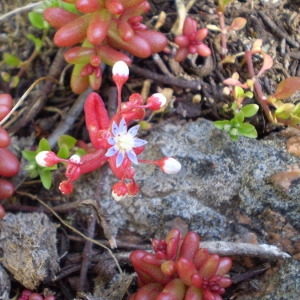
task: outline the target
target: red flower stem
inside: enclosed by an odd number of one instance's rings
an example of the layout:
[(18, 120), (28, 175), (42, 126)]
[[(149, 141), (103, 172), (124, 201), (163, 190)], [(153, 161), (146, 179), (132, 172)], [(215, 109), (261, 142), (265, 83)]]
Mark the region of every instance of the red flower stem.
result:
[(251, 79), (253, 80), (255, 91), (257, 95), (257, 99), (265, 114), (270, 123), (275, 123), (270, 109), (268, 105), (266, 96), (263, 93), (262, 88), (259, 82), (257, 77), (256, 77), (253, 65), (252, 56), (252, 52), (248, 49), (245, 53), (245, 57), (247, 64), (249, 74)]
[(220, 24), (221, 32), (221, 57), (224, 59), (226, 57), (227, 53), (227, 30), (224, 18), (224, 13), (220, 11), (219, 10), (218, 15)]

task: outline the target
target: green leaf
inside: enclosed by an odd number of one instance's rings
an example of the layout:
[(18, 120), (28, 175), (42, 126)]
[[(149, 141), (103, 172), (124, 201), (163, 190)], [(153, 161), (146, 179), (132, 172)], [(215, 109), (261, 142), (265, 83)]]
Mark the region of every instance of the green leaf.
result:
[(36, 152), (37, 151), (24, 150), (21, 152), (23, 157), (27, 160), (31, 162), (35, 162)]
[(35, 47), (39, 52), (42, 46), (42, 40), (36, 37), (32, 34), (27, 34), (26, 37), (34, 43)]
[(286, 103), (279, 107), (275, 112), (275, 116), (279, 118), (284, 119), (286, 120), (290, 118), (295, 108), (295, 105), (291, 103)]
[(245, 94), (244, 92), (244, 96), (248, 98), (253, 98), (254, 95), (253, 92), (249, 91), (248, 90)]
[(3, 61), (8, 65), (12, 67), (17, 67), (21, 64), (21, 60), (16, 56), (5, 52), (4, 54), (3, 52)]
[(32, 25), (37, 28), (43, 30), (45, 27), (44, 20), (43, 16), (39, 13), (32, 11), (34, 12), (29, 12), (28, 15), (29, 20)]
[(234, 118), (232, 120), (231, 118), (231, 123), (243, 123), (244, 121), (244, 112), (242, 111), (240, 111), (236, 113)]
[(256, 104), (249, 104), (242, 107), (241, 111), (243, 112), (245, 117), (251, 117), (255, 115), (259, 109), (259, 106)]
[(244, 95), (244, 91), (241, 87), (237, 86), (235, 86), (234, 89), (235, 99), (245, 98), (243, 97), (245, 97)]
[(42, 184), (43, 184), (44, 188), (49, 189), (50, 189), (52, 182), (52, 178), (50, 170), (42, 169), (40, 172), (40, 176)]
[(36, 149), (36, 154), (37, 154), (42, 151), (50, 151), (51, 149), (49, 142), (44, 138), (42, 138), (39, 143), (37, 150)]
[(216, 128), (223, 130), (225, 125), (229, 125), (231, 124), (229, 120), (221, 120), (219, 121), (215, 121), (214, 124)]
[(76, 139), (71, 136), (67, 135), (63, 135), (58, 138), (58, 144), (59, 148), (63, 146), (64, 145), (66, 145), (68, 149), (72, 149), (75, 145), (77, 141)]
[(84, 149), (80, 148), (78, 148), (75, 153), (75, 154), (80, 156), (80, 157), (86, 154), (87, 153)]
[(63, 158), (65, 159), (69, 157), (70, 152), (68, 146), (66, 144), (62, 144), (59, 149), (59, 150), (57, 154), (58, 157)]
[(249, 138), (257, 138), (258, 135), (256, 130), (254, 126), (252, 124), (246, 123), (242, 123), (244, 124), (240, 124), (240, 126), (238, 130), (240, 135), (242, 135)]

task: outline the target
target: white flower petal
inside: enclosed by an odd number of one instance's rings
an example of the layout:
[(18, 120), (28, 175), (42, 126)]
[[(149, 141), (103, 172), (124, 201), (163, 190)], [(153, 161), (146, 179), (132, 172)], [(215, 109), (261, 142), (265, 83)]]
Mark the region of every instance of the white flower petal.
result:
[(135, 164), (138, 164), (138, 162), (136, 154), (133, 150), (129, 150), (128, 152), (127, 150), (127, 155), (131, 162)]
[(127, 133), (127, 126), (126, 122), (124, 118), (123, 117), (121, 121), (120, 121), (118, 133), (120, 134), (124, 134)]
[(118, 148), (115, 146), (113, 146), (109, 148), (105, 154), (106, 157), (110, 157), (115, 155), (118, 151)]
[(108, 139), (107, 137), (107, 142), (111, 145), (115, 145), (116, 142), (115, 139), (116, 138), (110, 137)]
[(136, 125), (134, 126), (128, 130), (128, 133), (132, 135), (132, 137), (135, 137), (140, 127), (140, 125)]
[(134, 138), (134, 147), (139, 147), (144, 145), (148, 143), (148, 142), (142, 139), (136, 138)]
[(121, 151), (119, 151), (116, 159), (116, 166), (117, 168), (122, 164), (124, 160), (124, 156), (125, 156), (123, 152)]
[(115, 123), (117, 122), (113, 121), (112, 128), (112, 132), (114, 136), (118, 135), (119, 131), (119, 126)]

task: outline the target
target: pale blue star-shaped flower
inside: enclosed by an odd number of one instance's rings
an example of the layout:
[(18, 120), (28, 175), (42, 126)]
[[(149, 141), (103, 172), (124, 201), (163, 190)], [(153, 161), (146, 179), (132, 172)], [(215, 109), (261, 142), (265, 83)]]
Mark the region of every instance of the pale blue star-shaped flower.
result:
[(134, 126), (127, 131), (127, 125), (124, 118), (120, 122), (119, 127), (114, 120), (112, 126), (112, 136), (107, 139), (108, 143), (113, 146), (107, 150), (105, 157), (111, 157), (116, 155), (116, 166), (119, 167), (123, 162), (126, 155), (133, 164), (138, 164), (137, 156), (133, 149), (147, 144), (147, 141), (140, 139), (135, 137), (140, 127), (139, 125)]

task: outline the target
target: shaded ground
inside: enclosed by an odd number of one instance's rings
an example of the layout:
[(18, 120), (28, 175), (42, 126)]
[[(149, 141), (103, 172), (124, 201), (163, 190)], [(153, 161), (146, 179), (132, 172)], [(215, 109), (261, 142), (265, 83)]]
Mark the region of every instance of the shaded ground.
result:
[[(222, 93), (222, 81), (234, 72), (239, 72), (242, 82), (248, 78), (247, 71), (243, 60), (239, 59), (233, 64), (221, 64), (219, 33), (210, 33), (206, 41), (214, 53), (212, 57), (206, 60), (199, 58), (194, 61), (188, 60), (183, 64), (179, 65), (174, 62), (171, 54), (162, 53), (157, 57), (146, 59), (134, 59), (131, 71), (132, 76), (124, 90), (125, 99), (131, 92), (141, 92), (150, 81), (149, 95), (164, 88), (169, 88), (170, 98), (175, 99), (165, 115), (155, 118), (153, 122), (171, 118), (173, 123), (185, 120), (194, 120), (200, 116), (214, 121), (227, 117), (222, 111), (223, 104), (231, 102)], [(58, 85), (52, 81), (45, 81), (38, 84), (6, 125), (7, 130), (14, 134), (13, 146), (17, 152), (36, 146), (39, 140), (43, 137), (56, 141), (58, 135), (65, 133), (65, 129), (61, 130), (61, 120), (70, 115), (70, 111), (79, 111), (83, 104), (69, 89), (70, 68), (67, 68), (62, 56), (63, 52), (54, 46), (50, 38), (45, 38), (43, 50), (24, 70), (19, 85), (14, 88), (0, 79), (0, 92), (10, 93), (14, 99), (19, 99), (33, 82), (43, 76), (50, 76), (61, 80), (65, 85)], [(274, 60), (274, 67), (260, 80), (266, 95), (274, 92), (278, 82), (289, 76), (300, 76), (299, 38), (300, 34), (300, 1), (278, 1), (234, 1), (226, 11), (225, 20), (228, 26), (236, 16), (247, 18), (247, 26), (242, 30), (231, 34), (228, 41), (228, 53), (233, 54), (249, 49), (255, 39), (263, 39), (264, 49)], [(36, 195), (51, 206), (65, 222), (90, 236), (105, 242), (105, 227), (88, 218), (91, 211), (80, 206), (78, 202), (71, 202), (72, 198), (64, 197), (55, 188), (49, 192), (43, 189), (40, 183), (27, 178), (26, 173), (22, 172), (14, 181), (17, 187), (17, 192), (13, 198), (3, 203), (7, 211), (39, 212), (44, 210), (54, 222), (58, 220), (29, 194)], [(39, 287), (39, 292), (48, 287), (56, 293), (58, 299), (72, 299), (78, 290), (92, 291), (91, 280), (79, 279), (79, 274), (82, 267), (82, 252), (85, 244), (84, 240), (63, 225), (58, 232), (59, 255), (63, 256), (56, 282), (46, 282)], [(29, 32), (41, 37), (41, 32), (28, 25), (26, 13), (21, 13), (0, 21), (0, 53), (8, 52), (24, 60), (28, 59), (34, 50), (32, 42), (24, 37)], [(171, 31), (177, 16), (177, 10), (173, 1), (151, 1), (152, 10), (145, 19), (153, 24), (160, 11), (165, 11), (167, 15), (166, 22), (161, 28), (171, 42), (174, 37)], [(94, 247), (89, 268), (89, 279), (103, 273), (110, 278), (117, 272), (108, 255), (99, 248)], [(197, 1), (190, 10), (189, 15), (197, 19), (201, 27), (211, 24), (218, 25), (218, 18), (216, 14), (214, 1)], [(100, 92), (110, 111), (114, 111), (115, 95), (114, 85), (110, 77), (111, 71), (108, 66), (104, 73), (104, 79)], [(118, 248), (125, 252), (148, 245), (148, 241), (141, 240), (135, 235), (117, 236)], [(75, 124), (67, 128), (67, 133), (79, 139), (89, 141), (84, 126), (84, 117), (75, 115)], [(262, 113), (252, 120), (261, 137), (267, 135), (275, 128), (269, 126)], [(226, 299), (232, 299), (245, 290), (253, 288), (250, 283), (240, 283), (240, 285), (229, 292)], [(266, 268), (257, 261), (250, 260), (236, 263), (244, 271), (250, 270), (253, 266), (259, 266), (263, 272)], [(8, 0), (0, 4), (0, 12), (7, 12), (24, 5), (23, 1), (15, 1), (14, 8)], [(8, 67), (1, 61), (1, 72), (6, 71), (15, 76), (21, 69)], [(58, 185), (63, 174), (58, 171), (55, 176), (54, 186)], [(13, 280), (12, 296), (18, 288), (23, 289)], [(126, 263), (121, 266), (129, 272), (133, 272)], [(260, 68), (260, 59), (256, 60), (256, 68)], [(53, 36), (54, 31), (50, 30), (49, 37)], [(165, 65), (168, 72), (163, 70)]]

